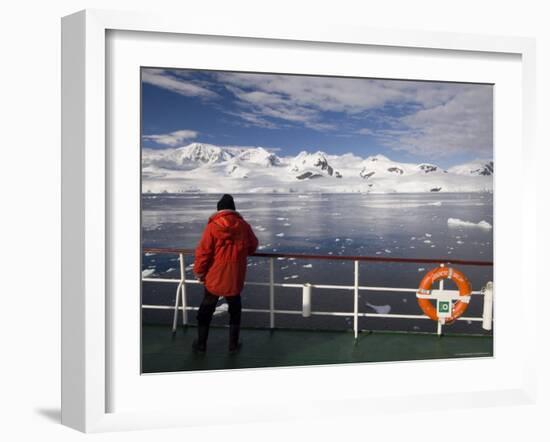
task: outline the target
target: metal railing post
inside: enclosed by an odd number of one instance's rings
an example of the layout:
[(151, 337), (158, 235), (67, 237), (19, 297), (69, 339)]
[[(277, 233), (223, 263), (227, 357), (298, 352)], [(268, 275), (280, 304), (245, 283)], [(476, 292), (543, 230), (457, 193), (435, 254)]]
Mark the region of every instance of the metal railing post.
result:
[(484, 299), (483, 303), (482, 326), (483, 329), (488, 331), (492, 329), (493, 303), (493, 282), (488, 282), (483, 290), (482, 289)]
[[(438, 320), (437, 323), (437, 335), (440, 336), (441, 336), (442, 332), (442, 328), (443, 326), (440, 320)], [(439, 290), (444, 290), (444, 279), (441, 279), (439, 282)]]
[(274, 329), (275, 325), (274, 302), (274, 293), (275, 289), (274, 284), (274, 259), (270, 257), (269, 268), (269, 294), (270, 316), (270, 329)]
[(188, 322), (187, 309), (186, 287), (185, 266), (185, 257), (182, 252), (179, 257), (180, 263), (181, 287), (182, 321), (183, 326), (186, 326)]
[(354, 264), (354, 338), (357, 339), (358, 337), (358, 308), (359, 286), (359, 261), (355, 259)]
[(180, 296), (180, 291), (182, 286), (182, 282), (180, 281), (177, 287), (176, 293), (176, 297), (175, 301), (173, 319), (172, 330), (172, 334), (175, 335), (177, 326), (178, 311)]

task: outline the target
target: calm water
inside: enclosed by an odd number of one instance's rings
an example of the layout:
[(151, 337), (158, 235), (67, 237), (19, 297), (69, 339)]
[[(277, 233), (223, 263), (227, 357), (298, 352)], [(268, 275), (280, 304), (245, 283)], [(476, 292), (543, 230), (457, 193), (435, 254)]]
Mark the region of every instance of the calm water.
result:
[[(474, 226), (453, 226), (448, 224), (449, 217), (475, 223), (483, 220), (493, 225), (493, 194), (425, 194), (306, 194), (252, 194), (234, 195), (237, 209), (252, 226), (259, 240), (261, 252), (288, 252), (342, 256), (354, 255), (396, 257), (457, 259), (493, 261), (493, 229)], [(195, 248), (208, 218), (215, 210), (218, 194), (169, 194), (165, 195), (142, 195), (142, 238), (144, 247), (164, 247)], [(275, 263), (275, 281), (279, 282), (353, 285), (353, 262), (279, 259)], [(416, 288), (424, 274), (435, 265), (360, 263), (360, 285)], [(414, 293), (360, 292), (360, 311), (370, 313), (382, 312), (420, 314)], [(282, 327), (348, 329), (353, 326), (351, 318), (317, 317), (304, 318), (292, 315), (276, 315), (276, 325)], [(319, 289), (313, 292), (312, 310), (353, 311), (353, 291)], [(433, 321), (377, 318), (359, 318), (360, 329), (433, 331), (436, 326)], [(174, 255), (148, 255), (143, 257), (143, 271), (153, 277), (179, 277), (179, 263)], [(175, 285), (143, 283), (143, 304), (174, 304)], [(301, 290), (294, 288), (276, 288), (276, 309), (301, 309)], [(493, 267), (457, 266), (470, 280), (475, 291), (493, 279)], [(244, 306), (250, 308), (269, 308), (268, 289), (248, 286), (242, 293)], [(268, 259), (249, 258), (247, 281), (268, 281)], [(269, 324), (268, 314), (244, 313), (243, 325), (263, 327)], [(445, 331), (483, 333), (480, 324), (460, 321), (444, 329)], [(170, 322), (172, 313), (144, 310), (144, 322)], [(201, 288), (192, 284), (188, 289), (189, 303), (195, 307), (200, 303)], [(479, 316), (481, 312), (481, 297), (474, 296), (465, 316)], [(191, 279), (193, 259), (190, 255), (186, 262), (187, 277)], [(215, 317), (216, 323), (227, 323), (227, 315), (222, 313)], [(194, 313), (189, 313), (189, 319), (194, 322)]]

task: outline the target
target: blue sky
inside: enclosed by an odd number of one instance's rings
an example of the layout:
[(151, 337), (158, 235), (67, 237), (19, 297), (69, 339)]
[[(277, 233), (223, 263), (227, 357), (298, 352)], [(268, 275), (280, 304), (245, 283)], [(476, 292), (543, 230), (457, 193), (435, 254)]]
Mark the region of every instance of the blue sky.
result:
[(330, 154), (342, 154), (350, 152), (362, 157), (381, 153), (396, 161), (411, 162), (433, 162), (446, 167), (476, 159), (492, 159), (492, 118), (493, 96), (492, 86), (455, 83), (430, 82), (240, 73), (209, 71), (143, 68), (142, 73), (142, 147), (157, 149), (176, 148), (194, 141), (225, 146), (261, 146), (275, 151), (279, 156), (294, 155), (303, 150), (314, 151), (320, 150)]

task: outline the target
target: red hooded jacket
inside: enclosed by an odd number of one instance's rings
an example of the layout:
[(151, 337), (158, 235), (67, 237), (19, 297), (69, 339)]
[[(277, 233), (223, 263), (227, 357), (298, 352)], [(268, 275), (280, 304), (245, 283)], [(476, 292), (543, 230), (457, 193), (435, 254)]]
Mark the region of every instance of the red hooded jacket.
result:
[(247, 256), (254, 253), (258, 245), (258, 241), (250, 226), (241, 216), (238, 212), (231, 210), (221, 210), (210, 217), (201, 239), (195, 251), (195, 260), (193, 270), (198, 279), (204, 279), (206, 289), (215, 296), (232, 296), (240, 294), (244, 285), (247, 263)]

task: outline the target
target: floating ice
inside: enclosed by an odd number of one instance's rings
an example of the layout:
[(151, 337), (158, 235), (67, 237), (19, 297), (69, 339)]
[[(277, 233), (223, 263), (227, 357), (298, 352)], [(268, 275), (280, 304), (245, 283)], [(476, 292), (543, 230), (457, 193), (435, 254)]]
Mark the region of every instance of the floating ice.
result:
[(449, 227), (476, 227), (484, 229), (491, 229), (492, 225), (486, 221), (484, 220), (481, 221), (477, 223), (466, 221), (456, 218), (448, 218), (447, 222)]
[(276, 259), (282, 261), (286, 259), (287, 258), (281, 257), (279, 257)]
[(156, 253), (146, 252), (145, 255), (147, 257), (153, 256), (157, 254)]
[(428, 205), (435, 206), (441, 206), (442, 204), (442, 202), (441, 201), (437, 201), (437, 202), (428, 203)]
[(214, 312), (214, 316), (217, 316), (222, 314), (227, 313), (228, 309), (228, 304), (224, 302), (217, 307), (216, 308)]
[(389, 253), (391, 253), (391, 250), (389, 249), (384, 249), (384, 252)]
[(176, 270), (175, 268), (168, 268), (170, 269), (166, 270), (166, 273), (168, 273), (172, 272)]
[(425, 232), (425, 236), (429, 238), (433, 235), (432, 234), (426, 233)]
[(389, 305), (381, 305), (379, 306), (371, 304), (368, 302), (366, 302), (366, 305), (371, 308), (375, 310), (377, 314), (388, 314), (391, 310), (391, 306)]
[(291, 226), (291, 224), (289, 223), (284, 223), (283, 226)]
[(311, 264), (306, 264), (301, 267), (305, 268), (313, 268), (313, 265)]
[(336, 238), (335, 241), (335, 242), (339, 242), (340, 240), (340, 238)]
[(290, 277), (291, 279), (295, 279), (299, 277), (298, 275), (291, 275)]
[(419, 269), (418, 267), (418, 272), (420, 272), (425, 271), (425, 268), (424, 267), (420, 267)]
[(146, 269), (142, 271), (142, 277), (145, 278), (149, 277), (150, 276), (155, 273), (155, 268), (151, 268), (153, 269)]
[(379, 255), (383, 252), (378, 251), (377, 250), (376, 255)]
[(279, 217), (275, 219), (278, 219), (276, 220), (282, 221), (289, 220), (287, 219), (289, 218)]
[(289, 268), (289, 266), (285, 266), (281, 267), (281, 270), (284, 270)]
[(457, 240), (456, 243), (459, 244), (464, 244), (464, 242), (460, 240)]
[(422, 242), (427, 243), (429, 243), (427, 244), (431, 243), (431, 240), (427, 239)]
[(283, 237), (286, 235), (282, 232), (281, 233), (277, 233), (275, 236), (279, 237)]

